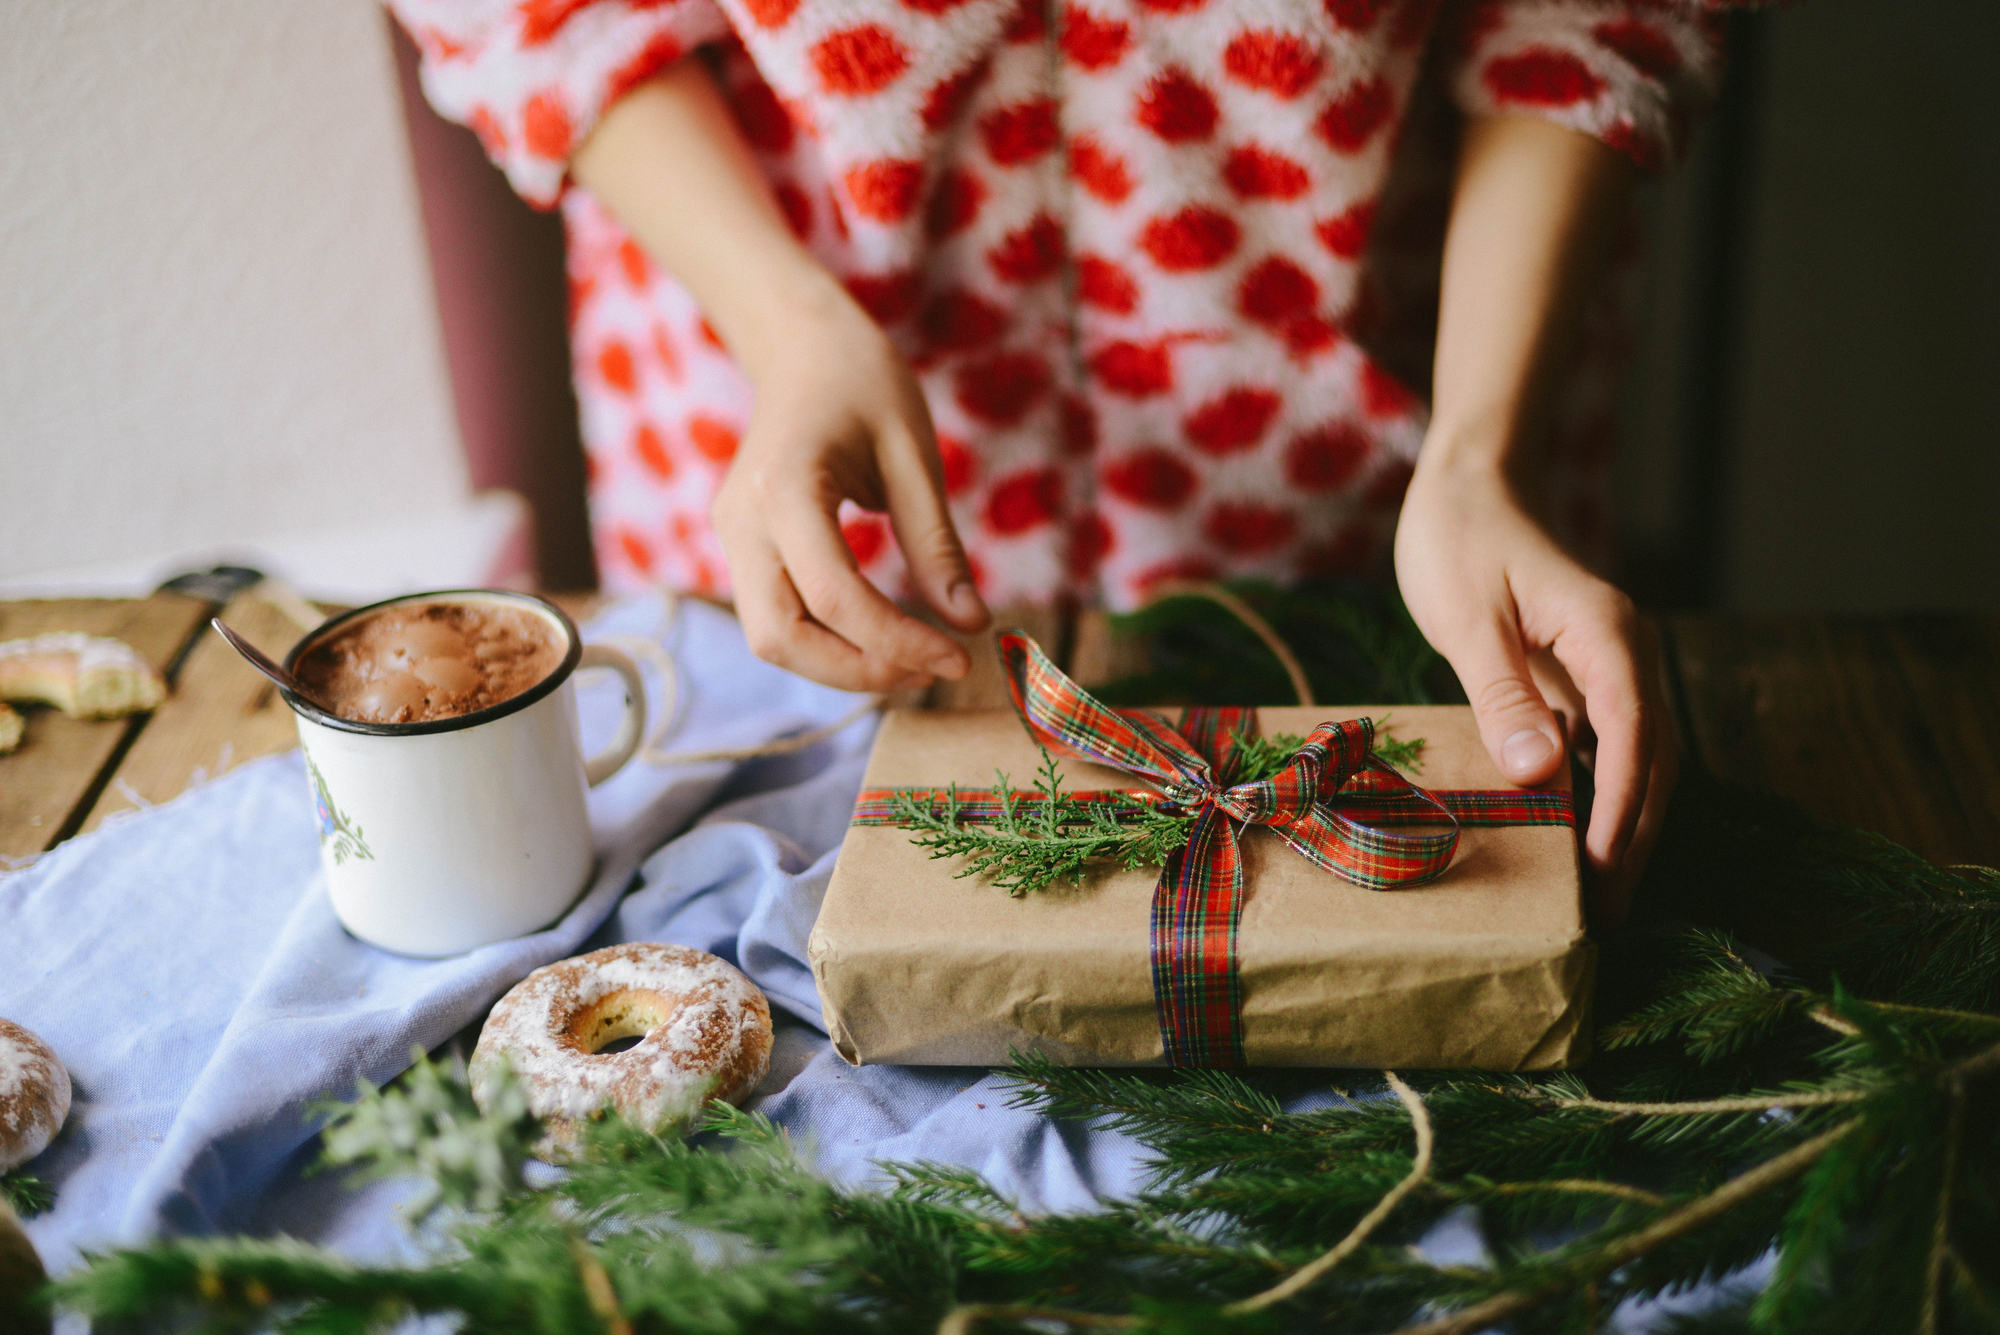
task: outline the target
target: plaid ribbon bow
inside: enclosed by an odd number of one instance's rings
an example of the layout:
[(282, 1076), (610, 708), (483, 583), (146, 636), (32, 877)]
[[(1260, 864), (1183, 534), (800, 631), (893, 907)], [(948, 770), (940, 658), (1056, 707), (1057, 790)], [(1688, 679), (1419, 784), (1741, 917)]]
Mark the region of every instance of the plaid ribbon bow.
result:
[[(1369, 719), (1318, 725), (1282, 772), (1262, 781), (1231, 785), (1236, 734), (1255, 721), (1254, 709), (1196, 707), (1175, 730), (1150, 712), (1108, 709), (1060, 671), (1026, 635), (1008, 631), (999, 641), (1013, 702), (1031, 733), (1054, 752), (1117, 769), (1153, 783), (1167, 802), (1196, 816), (1187, 844), (1168, 857), (1155, 891), (1152, 916), (1152, 970), (1165, 1054), (1173, 1066), (1242, 1066), (1244, 1059), (1236, 938), (1242, 899), (1242, 862), (1236, 825), (1265, 825), (1313, 864), (1371, 889), (1389, 889), (1434, 879), (1447, 867), (1456, 849), (1461, 822), (1450, 807), (1372, 754), (1373, 726)], [(1340, 809), (1356, 779), (1355, 805), (1406, 821), (1412, 817), (1448, 828), (1430, 833), (1403, 833), (1363, 824)]]

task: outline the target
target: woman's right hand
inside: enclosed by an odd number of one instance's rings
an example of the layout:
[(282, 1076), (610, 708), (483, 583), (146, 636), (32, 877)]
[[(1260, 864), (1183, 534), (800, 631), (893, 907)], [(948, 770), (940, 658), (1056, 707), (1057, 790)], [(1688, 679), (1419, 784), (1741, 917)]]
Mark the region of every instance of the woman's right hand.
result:
[(791, 232), (715, 85), (698, 59), (685, 58), (613, 103), (570, 161), (571, 175), (604, 202), (646, 250), (694, 296), (756, 388), (752, 420), (712, 508), (748, 642), (760, 657), (822, 683), (851, 690), (884, 691), (967, 674), (971, 657), (952, 637), (907, 615), (862, 577), (836, 521), (843, 500), (889, 514), (916, 592), (950, 627), (972, 633), (990, 621), (945, 503), (937, 446), (921, 390), (887, 336)]
[(830, 283), (820, 291), (795, 296), (785, 336), (763, 342), (744, 362), (757, 388), (752, 421), (713, 505), (712, 519), (728, 560), (738, 613), (751, 648), (762, 658), (822, 683), (850, 690), (883, 691), (965, 676), (972, 663), (957, 641), (903, 612), (861, 575), (840, 530), (837, 513), (843, 501), (887, 513), (906, 561), (911, 587), (947, 624), (966, 632), (984, 629), (989, 619), (946, 504), (938, 450), (925, 402), (914, 376), (887, 337), (845, 292)]

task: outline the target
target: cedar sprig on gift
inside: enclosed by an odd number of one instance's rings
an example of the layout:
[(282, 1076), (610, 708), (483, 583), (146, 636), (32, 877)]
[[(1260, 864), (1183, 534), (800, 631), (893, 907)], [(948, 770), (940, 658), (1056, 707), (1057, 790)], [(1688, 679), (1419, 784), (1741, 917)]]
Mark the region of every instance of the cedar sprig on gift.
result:
[(1045, 748), (1032, 797), (1015, 795), (1008, 774), (996, 772), (997, 814), (990, 823), (961, 823), (961, 800), (955, 784), (940, 794), (929, 790), (900, 789), (892, 794), (898, 827), (916, 832), (911, 842), (929, 851), (932, 858), (960, 858), (967, 863), (955, 876), (984, 876), (1016, 898), (1064, 883), (1080, 883), (1090, 863), (1115, 862), (1129, 870), (1158, 864), (1187, 841), (1193, 819), (1146, 803), (1113, 803), (1083, 800), (1062, 789), (1061, 768)]
[[(1157, 866), (1188, 840), (1193, 818), (1145, 801), (1113, 802), (1079, 797), (1063, 789), (1060, 765), (1045, 747), (1031, 795), (1015, 794), (1008, 774), (995, 771), (998, 812), (988, 821), (965, 823), (962, 798), (955, 784), (943, 790), (899, 789), (890, 794), (896, 827), (915, 832), (911, 842), (927, 850), (933, 859), (956, 858), (966, 862), (954, 877), (984, 877), (1016, 898), (1064, 884), (1080, 884), (1092, 864), (1114, 863), (1128, 870)], [(1271, 777), (1289, 764), (1306, 739), (1293, 733), (1262, 737), (1241, 731), (1234, 734), (1234, 782), (1255, 782)], [(1425, 739), (1398, 741), (1377, 732), (1374, 753), (1408, 771), (1417, 768)]]
[[(1283, 733), (1264, 738), (1244, 730), (1232, 733), (1236, 771), (1235, 782), (1253, 782), (1273, 776), (1289, 764), (1306, 740), (1300, 735)], [(1386, 729), (1394, 715), (1385, 714), (1376, 724), (1372, 753), (1405, 773), (1415, 775), (1421, 768), (1421, 756), (1426, 744), (1423, 738), (1400, 740), (1387, 735)]]

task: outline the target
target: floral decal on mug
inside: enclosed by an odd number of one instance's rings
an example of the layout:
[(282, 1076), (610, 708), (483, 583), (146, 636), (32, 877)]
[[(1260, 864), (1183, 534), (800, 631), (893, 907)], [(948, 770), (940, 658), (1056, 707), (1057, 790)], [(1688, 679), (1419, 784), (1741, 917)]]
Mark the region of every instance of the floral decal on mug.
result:
[(320, 840), (323, 847), (330, 847), (336, 865), (342, 865), (351, 858), (358, 860), (374, 860), (375, 856), (367, 844), (360, 827), (352, 823), (334, 803), (322, 774), (308, 755), (306, 761), (315, 796), (315, 806)]

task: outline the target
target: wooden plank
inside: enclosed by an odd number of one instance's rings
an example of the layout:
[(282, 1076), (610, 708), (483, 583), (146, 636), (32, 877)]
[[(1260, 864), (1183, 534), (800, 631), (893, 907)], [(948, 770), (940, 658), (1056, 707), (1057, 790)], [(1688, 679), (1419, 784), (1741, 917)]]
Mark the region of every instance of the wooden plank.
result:
[[(18, 751), (0, 758), (0, 856), (14, 863), (38, 854), (68, 835), (89, 809), (106, 777), (104, 771), (147, 723), (146, 717), (104, 721), (74, 721), (54, 710), (38, 707), (25, 710), (28, 728)], [(206, 601), (177, 594), (161, 593), (142, 600), (74, 599), (0, 602), (0, 641), (65, 630), (111, 637), (125, 641), (158, 670), (167, 671), (211, 608)]]
[(1959, 798), (1961, 815), (1970, 837), (1965, 846), (1941, 853), (1944, 861), (1971, 861), (2000, 867), (2000, 617), (1908, 616), (1894, 619), (1888, 626), (1888, 639), (1926, 725), (1929, 748), (1924, 760), (1937, 766)]
[[(292, 713), (279, 696), (275, 686), (245, 662), (220, 636), (208, 630), (198, 638), (186, 657), (174, 693), (132, 745), (81, 826), (85, 833), (116, 813), (169, 801), (197, 783), (212, 779), (243, 763), (295, 747), (299, 743)], [(233, 600), (220, 616), (228, 625), (272, 657), (280, 659), (303, 632), (291, 613), (249, 591)]]
[(1996, 811), (1992, 769), (1994, 642), (1993, 623), (1954, 618), (1958, 623), (1796, 616), (1676, 617), (1669, 626), (1695, 756), (1718, 776), (1790, 795), (1824, 818), (1879, 831), (1936, 862), (2000, 861), (2000, 811)]

